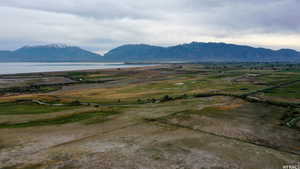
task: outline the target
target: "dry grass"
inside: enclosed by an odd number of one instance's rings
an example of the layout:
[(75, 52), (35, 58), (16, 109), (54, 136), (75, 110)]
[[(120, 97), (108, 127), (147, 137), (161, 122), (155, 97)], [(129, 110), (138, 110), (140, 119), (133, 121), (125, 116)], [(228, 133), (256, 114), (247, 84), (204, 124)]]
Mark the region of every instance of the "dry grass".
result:
[(232, 110), (240, 107), (244, 105), (246, 103), (242, 101), (240, 101), (237, 103), (230, 104), (228, 105), (216, 106), (216, 109), (219, 110), (225, 111), (226, 110)]

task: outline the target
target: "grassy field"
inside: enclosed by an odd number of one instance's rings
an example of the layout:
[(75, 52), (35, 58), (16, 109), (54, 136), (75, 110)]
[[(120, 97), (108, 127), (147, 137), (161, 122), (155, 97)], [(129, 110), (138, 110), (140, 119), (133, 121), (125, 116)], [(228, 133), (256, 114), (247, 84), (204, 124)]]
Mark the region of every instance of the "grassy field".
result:
[(278, 88), (271, 90), (270, 90), (264, 93), (268, 96), (275, 97), (277, 97), (289, 98), (292, 99), (290, 98), (296, 99), (300, 99), (300, 82), (298, 82), (284, 87)]
[(54, 106), (40, 105), (33, 103), (1, 103), (0, 106), (0, 115), (13, 115), (32, 114), (40, 114), (56, 112), (74, 109), (79, 108), (75, 106)]
[(7, 124), (4, 123), (0, 124), (0, 128), (12, 128), (31, 127), (37, 126), (54, 125), (60, 125), (68, 123), (72, 123), (81, 121), (88, 120), (85, 124), (94, 124), (102, 122), (104, 122), (106, 117), (116, 114), (118, 114), (118, 112), (114, 111), (93, 111), (89, 112), (77, 113), (68, 115), (64, 115), (57, 117), (49, 119), (46, 119), (31, 121), (21, 123)]
[[(142, 68), (114, 69), (73, 72), (62, 72), (22, 75), (14, 77), (6, 76), (2, 78), (35, 78), (29, 84), (3, 84), (0, 99), (0, 168), (11, 168), (15, 169), (36, 168), (62, 169), (67, 168), (122, 168), (126, 169), (139, 168), (203, 168), (207, 169), (216, 168), (228, 169), (237, 168), (251, 169), (256, 168), (282, 168), (283, 165), (297, 163), (300, 158), (300, 81), (300, 65), (283, 63), (204, 63), (200, 64), (166, 64)], [(59, 81), (44, 82), (40, 86), (41, 80), (50, 77)]]

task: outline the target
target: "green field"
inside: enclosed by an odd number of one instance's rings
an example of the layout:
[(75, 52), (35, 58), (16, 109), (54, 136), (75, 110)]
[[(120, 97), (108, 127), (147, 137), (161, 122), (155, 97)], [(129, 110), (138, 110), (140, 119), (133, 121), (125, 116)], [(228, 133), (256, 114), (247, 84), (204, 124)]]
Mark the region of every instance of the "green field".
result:
[(1, 103), (0, 106), (0, 115), (13, 115), (32, 114), (43, 114), (48, 113), (57, 112), (74, 109), (79, 108), (75, 106), (56, 106), (40, 105), (33, 103), (32, 104), (28, 103)]
[(91, 112), (75, 113), (73, 114), (60, 116), (55, 118), (38, 120), (26, 122), (21, 123), (7, 124), (4, 123), (0, 124), (0, 128), (12, 128), (31, 127), (37, 126), (54, 125), (60, 125), (68, 123), (72, 123), (82, 121), (90, 119), (85, 123), (87, 124), (94, 124), (98, 123), (103, 122), (105, 121), (105, 117), (110, 116), (116, 114), (118, 114), (118, 112), (114, 111), (93, 111)]

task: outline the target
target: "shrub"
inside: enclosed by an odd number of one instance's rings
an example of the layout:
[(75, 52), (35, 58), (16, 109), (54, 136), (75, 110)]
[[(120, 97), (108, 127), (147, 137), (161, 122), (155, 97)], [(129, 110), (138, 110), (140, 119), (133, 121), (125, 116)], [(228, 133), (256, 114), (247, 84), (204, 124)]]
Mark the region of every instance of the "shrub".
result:
[(69, 104), (73, 106), (77, 106), (81, 105), (81, 102), (77, 100), (72, 102)]
[(174, 99), (168, 95), (164, 95), (166, 96), (162, 96), (164, 97), (159, 101), (164, 102), (169, 101)]

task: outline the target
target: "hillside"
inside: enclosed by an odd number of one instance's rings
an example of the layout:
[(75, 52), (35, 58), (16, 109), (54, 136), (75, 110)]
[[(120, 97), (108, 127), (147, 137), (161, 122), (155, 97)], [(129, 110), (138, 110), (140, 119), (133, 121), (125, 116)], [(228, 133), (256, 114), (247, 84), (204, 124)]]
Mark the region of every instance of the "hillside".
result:
[(80, 48), (78, 47), (53, 44), (55, 45), (35, 46), (26, 46), (14, 51), (0, 51), (0, 62), (87, 62), (91, 61), (108, 62), (165, 62), (170, 61), (193, 62), (300, 62), (300, 52), (290, 49), (273, 50), (264, 48), (256, 48), (248, 46), (220, 43), (210, 43), (192, 42), (192, 43), (166, 47), (155, 46), (143, 44), (137, 44), (125, 45), (115, 48), (108, 52), (102, 58), (102, 56)]
[(248, 46), (244, 46), (231, 44), (219, 43), (208, 43), (192, 42), (192, 43), (168, 47), (162, 47), (139, 44), (140, 45), (125, 45), (114, 49), (110, 51), (104, 55), (106, 59), (120, 61), (215, 61), (238, 62), (256, 62), (287, 61), (300, 61), (300, 53), (294, 50), (288, 49), (274, 50), (262, 48), (256, 48)]
[(54, 44), (53, 45), (35, 46), (25, 46), (21, 48), (14, 51), (0, 51), (0, 61), (3, 62), (10, 62), (14, 61), (23, 62), (60, 62), (65, 61), (63, 62), (69, 61), (67, 62), (78, 61), (95, 61), (100, 60), (101, 55), (96, 54), (82, 49), (78, 47), (62, 45)]

